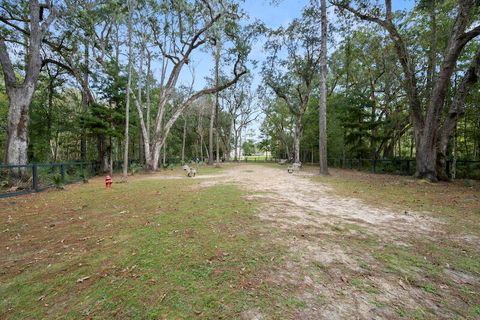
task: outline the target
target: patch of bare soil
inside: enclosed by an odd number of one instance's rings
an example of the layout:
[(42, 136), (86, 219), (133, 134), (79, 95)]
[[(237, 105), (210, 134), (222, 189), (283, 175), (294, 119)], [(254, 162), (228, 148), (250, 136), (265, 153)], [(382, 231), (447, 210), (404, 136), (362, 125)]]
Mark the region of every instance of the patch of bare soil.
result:
[[(258, 216), (269, 223), (265, 224), (265, 233), (274, 241), (287, 245), (292, 255), (276, 270), (272, 270), (266, 277), (271, 286), (288, 288), (291, 298), (301, 301), (300, 305), (289, 318), (302, 319), (388, 319), (414, 316), (408, 314), (409, 310), (425, 310), (441, 319), (454, 316), (440, 308), (440, 299), (433, 298), (418, 286), (410, 284), (408, 279), (402, 279), (397, 274), (386, 272), (374, 257), (374, 253), (368, 244), (372, 239), (381, 245), (410, 248), (417, 237), (434, 241), (443, 234), (440, 230), (443, 222), (423, 213), (408, 212), (370, 206), (358, 199), (339, 197), (329, 187), (312, 181), (313, 173), (304, 172), (289, 174), (284, 170), (265, 166), (241, 165), (227, 169), (227, 174), (230, 178), (224, 181), (237, 183), (252, 193), (250, 197), (260, 199), (264, 204)], [(477, 281), (462, 274), (447, 273), (455, 281)], [(253, 310), (250, 319), (260, 319), (261, 310)], [(242, 317), (248, 319), (248, 311)], [(455, 300), (455, 296), (446, 298)]]

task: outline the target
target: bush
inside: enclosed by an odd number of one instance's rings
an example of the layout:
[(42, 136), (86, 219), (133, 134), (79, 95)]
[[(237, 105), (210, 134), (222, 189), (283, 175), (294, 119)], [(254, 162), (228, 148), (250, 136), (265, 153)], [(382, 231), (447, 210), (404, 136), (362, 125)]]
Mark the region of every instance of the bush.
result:
[(474, 183), (474, 181), (470, 179), (464, 179), (464, 186), (469, 188), (472, 187), (473, 187)]
[(58, 189), (63, 189), (64, 187), (64, 181), (61, 175), (57, 173), (53, 175), (52, 178), (53, 185)]
[(141, 164), (137, 163), (136, 164), (135, 162), (131, 164), (129, 168), (130, 170), (131, 175), (133, 175), (138, 172), (144, 169), (144, 168)]

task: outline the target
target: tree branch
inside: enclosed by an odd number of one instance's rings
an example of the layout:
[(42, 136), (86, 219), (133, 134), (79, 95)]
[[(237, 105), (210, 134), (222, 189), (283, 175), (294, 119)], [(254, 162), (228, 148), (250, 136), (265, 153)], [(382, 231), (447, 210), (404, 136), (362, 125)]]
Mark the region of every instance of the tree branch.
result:
[(15, 74), (10, 58), (8, 54), (6, 45), (4, 41), (3, 36), (0, 40), (0, 62), (2, 66), (5, 81), (7, 89), (13, 86), (17, 83)]

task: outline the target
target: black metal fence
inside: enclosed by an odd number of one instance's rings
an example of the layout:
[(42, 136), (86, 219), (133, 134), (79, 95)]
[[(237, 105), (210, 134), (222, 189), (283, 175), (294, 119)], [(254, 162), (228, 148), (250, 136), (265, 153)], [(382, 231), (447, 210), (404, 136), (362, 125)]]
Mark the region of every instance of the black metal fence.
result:
[[(333, 158), (329, 158), (328, 163), (329, 167), (338, 168), (359, 170), (382, 174), (409, 175), (414, 175), (416, 166), (416, 162), (415, 159), (402, 159), (398, 158), (388, 159), (365, 159)], [(457, 160), (455, 163), (455, 178), (460, 179), (471, 179), (480, 180), (480, 161), (470, 160)], [(278, 162), (280, 159), (272, 158), (263, 158), (258, 157), (253, 159), (245, 158), (238, 162), (255, 163), (267, 163)], [(447, 173), (449, 177), (452, 177), (454, 166), (452, 160), (447, 160), (446, 165)]]
[[(78, 182), (96, 175), (100, 172), (100, 166), (98, 162), (68, 162), (64, 163), (50, 163), (19, 165), (0, 165), (0, 198), (8, 197), (35, 192), (41, 191), (51, 187)], [(328, 160), (328, 166), (336, 168), (354, 169), (361, 171), (367, 171), (375, 173), (385, 173), (401, 175), (413, 175), (415, 172), (415, 159), (338, 159), (332, 158)], [(455, 177), (461, 179), (473, 179), (480, 180), (480, 161), (464, 160), (457, 160), (455, 164)], [(270, 158), (257, 157), (257, 158), (246, 158), (237, 162), (258, 163), (276, 163), (280, 159)], [(117, 161), (113, 163), (113, 170), (118, 171), (122, 169), (123, 161)], [(447, 174), (451, 177), (453, 170), (453, 163), (450, 159), (447, 163)], [(130, 160), (130, 166), (141, 170), (142, 166), (135, 160)], [(179, 159), (170, 159), (166, 163), (175, 164), (179, 163)]]
[(87, 179), (97, 174), (98, 170), (98, 165), (94, 162), (69, 162), (67, 163), (50, 163), (19, 165), (0, 165), (0, 198), (41, 191), (50, 187), (73, 183)]
[[(333, 167), (351, 169), (355, 169), (361, 171), (369, 171), (375, 173), (385, 173), (401, 175), (412, 175), (415, 173), (416, 163), (415, 159), (334, 159), (328, 159), (328, 166)], [(457, 160), (455, 163), (455, 178), (464, 179), (480, 179), (480, 161), (466, 160)], [(448, 160), (446, 163), (447, 175), (451, 177), (454, 169), (452, 160)]]
[[(55, 163), (41, 163), (22, 165), (0, 165), (0, 198), (4, 198), (41, 191), (49, 188), (78, 182), (103, 173), (100, 167), (100, 163), (96, 161), (87, 162), (73, 161), (75, 162)], [(133, 159), (129, 161), (129, 168), (130, 172), (143, 170), (144, 166), (137, 160)], [(112, 172), (120, 172), (123, 168), (123, 161), (112, 161)], [(166, 164), (176, 164), (181, 161), (176, 158), (168, 158)]]

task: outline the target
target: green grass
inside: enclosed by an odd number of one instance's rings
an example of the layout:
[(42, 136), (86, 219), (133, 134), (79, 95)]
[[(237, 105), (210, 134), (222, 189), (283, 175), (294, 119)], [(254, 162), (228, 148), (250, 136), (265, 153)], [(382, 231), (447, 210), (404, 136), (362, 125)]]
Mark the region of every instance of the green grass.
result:
[(253, 162), (258, 161), (265, 161), (266, 158), (269, 162), (270, 161), (273, 159), (270, 157), (265, 157), (265, 155), (261, 155), (263, 156), (244, 156), (242, 161), (245, 161), (245, 158), (247, 162), (249, 161)]
[(473, 307), (472, 306), (471, 312), (472, 316), (479, 317), (480, 317), (480, 304), (477, 305)]
[[(75, 319), (89, 317), (97, 319), (156, 319), (201, 318), (210, 319), (221, 315), (227, 319), (239, 317), (242, 311), (261, 305), (263, 310), (273, 309), (278, 302), (288, 309), (300, 306), (294, 300), (271, 298), (272, 291), (263, 290), (259, 280), (263, 271), (271, 263), (271, 257), (279, 255), (279, 248), (266, 243), (257, 233), (258, 222), (254, 215), (257, 205), (242, 198), (246, 194), (234, 186), (224, 185), (200, 190), (193, 193), (188, 190), (198, 182), (189, 179), (164, 181), (154, 180), (132, 181), (127, 184), (117, 184), (108, 192), (98, 188), (98, 183), (87, 186), (78, 186), (62, 192), (51, 192), (38, 195), (36, 200), (46, 204), (43, 212), (50, 215), (48, 221), (56, 220), (59, 228), (65, 218), (83, 215), (84, 225), (66, 225), (55, 234), (42, 234), (48, 254), (33, 265), (22, 265), (23, 271), (2, 276), (0, 288), (0, 317), (8, 319), (43, 318), (58, 318)], [(32, 260), (36, 253), (25, 248), (19, 256)], [(62, 209), (54, 205), (63, 202), (66, 212), (75, 211), (72, 215), (53, 211)], [(68, 249), (58, 245), (65, 236)], [(44, 221), (38, 217), (42, 229), (29, 231), (42, 233)], [(81, 242), (77, 239), (89, 236), (93, 238)], [(90, 277), (80, 284), (77, 279)]]

